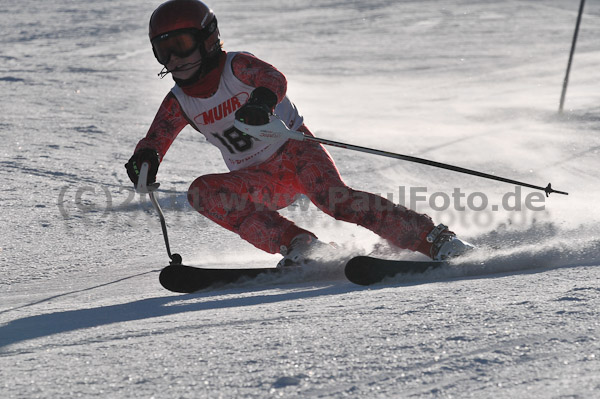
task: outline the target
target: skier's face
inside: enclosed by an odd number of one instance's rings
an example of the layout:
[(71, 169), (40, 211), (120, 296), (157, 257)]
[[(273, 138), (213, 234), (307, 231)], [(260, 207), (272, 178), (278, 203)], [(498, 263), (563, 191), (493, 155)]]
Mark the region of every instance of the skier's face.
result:
[(172, 55), (174, 54), (181, 58), (189, 56), (195, 50), (199, 47), (199, 43), (197, 39), (197, 33), (188, 29), (183, 29), (164, 33), (156, 38), (152, 39), (152, 45), (156, 57), (161, 64), (165, 65), (169, 62)]
[(181, 58), (174, 54), (172, 54), (169, 61), (166, 66), (168, 70), (172, 73), (173, 77), (178, 79), (185, 80), (191, 78), (198, 70), (201, 66), (202, 57), (199, 49), (196, 49), (192, 54), (186, 57), (181, 57)]
[(185, 80), (191, 77), (200, 68), (202, 57), (199, 48), (201, 44), (198, 40), (197, 33), (188, 29), (183, 29), (165, 33), (153, 39), (152, 42), (153, 49), (156, 57), (161, 64), (165, 65), (175, 78)]

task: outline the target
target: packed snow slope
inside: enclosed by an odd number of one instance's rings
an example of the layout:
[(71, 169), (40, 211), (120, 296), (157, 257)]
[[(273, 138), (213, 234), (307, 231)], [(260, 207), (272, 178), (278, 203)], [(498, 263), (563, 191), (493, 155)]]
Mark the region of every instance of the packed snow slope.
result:
[[(277, 66), (289, 79), (289, 93), (313, 132), (320, 137), (436, 160), (569, 192), (545, 198), (542, 192), (423, 166), (334, 148), (330, 151), (348, 185), (412, 204), (481, 247), (479, 267), (460, 266), (366, 288), (345, 281), (339, 260), (312, 267), (295, 280), (259, 281), (183, 295), (167, 292), (158, 285), (158, 271), (168, 262), (157, 216), (146, 198), (134, 194), (123, 166), (150, 124), (161, 101), (172, 85), (170, 77), (160, 80), (147, 36), (147, 20), (159, 1), (57, 1), (3, 0), (0, 6), (0, 136), (0, 398), (110, 397), (203, 398), (319, 397), (324, 398), (497, 397), (592, 398), (600, 393), (600, 248), (598, 199), (600, 195), (600, 2), (586, 4), (563, 115), (557, 112), (579, 2), (563, 0), (497, 2), (466, 0), (394, 1), (216, 1), (210, 4), (217, 15), (226, 50), (246, 50)], [(187, 185), (201, 174), (226, 171), (217, 150), (190, 128), (183, 130), (159, 169), (160, 201), (167, 218), (172, 247), (188, 264), (229, 267), (273, 266), (279, 257), (265, 254), (204, 219), (190, 208), (186, 200)], [(335, 222), (302, 199), (282, 213), (350, 252), (409, 258), (416, 256), (395, 250), (361, 227)]]

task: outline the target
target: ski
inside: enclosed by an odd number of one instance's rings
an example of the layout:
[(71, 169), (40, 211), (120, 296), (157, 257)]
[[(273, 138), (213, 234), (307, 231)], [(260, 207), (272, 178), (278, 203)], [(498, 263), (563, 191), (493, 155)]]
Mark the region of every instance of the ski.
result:
[(173, 292), (182, 293), (190, 293), (213, 286), (237, 282), (243, 279), (253, 279), (261, 275), (275, 274), (281, 274), (282, 269), (276, 268), (255, 268), (247, 269), (241, 268), (233, 269), (211, 268), (202, 268), (177, 264), (173, 264), (166, 267), (160, 272), (159, 279), (161, 285), (166, 289)]
[(387, 278), (393, 277), (400, 274), (408, 274), (423, 273), (430, 269), (439, 268), (447, 263), (440, 261), (424, 261), (388, 260), (366, 256), (358, 256), (349, 260), (345, 267), (345, 274), (349, 281), (359, 285), (371, 285), (382, 281)]
[[(159, 277), (160, 284), (169, 291), (180, 293), (192, 293), (210, 287), (251, 280), (263, 275), (280, 275), (286, 271), (298, 270), (294, 268), (236, 268), (232, 269), (195, 267), (178, 264), (172, 264), (161, 270)], [(371, 285), (400, 274), (408, 274), (423, 273), (428, 270), (440, 267), (447, 263), (436, 261), (422, 261), (388, 260), (366, 256), (358, 256), (349, 260), (345, 267), (345, 274), (348, 280), (359, 285)]]

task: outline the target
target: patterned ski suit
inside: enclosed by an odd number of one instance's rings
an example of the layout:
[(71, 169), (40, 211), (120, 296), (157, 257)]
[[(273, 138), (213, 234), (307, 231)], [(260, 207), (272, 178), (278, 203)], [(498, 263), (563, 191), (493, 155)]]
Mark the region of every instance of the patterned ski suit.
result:
[[(262, 86), (272, 90), (279, 99), (274, 113), (291, 127), (312, 136), (294, 105), (286, 96), (287, 83), (285, 78), (277, 69), (247, 53), (228, 53), (223, 55), (220, 66), (204, 79), (204, 88), (175, 86), (165, 98), (145, 138), (138, 143), (136, 149), (151, 148), (157, 151), (161, 160), (178, 134), (188, 123), (205, 136), (208, 141), (219, 148), (230, 172), (200, 176), (190, 185), (188, 199), (193, 208), (214, 222), (236, 233), (257, 247), (270, 253), (279, 253), (281, 246), (288, 246), (296, 235), (307, 232), (279, 214), (277, 210), (290, 205), (299, 195), (304, 194), (321, 210), (338, 220), (354, 223), (370, 230), (399, 247), (429, 254), (429, 246), (424, 238), (435, 226), (430, 218), (373, 194), (355, 190), (345, 184), (328, 152), (319, 144), (293, 140), (270, 143), (262, 142), (243, 135), (233, 127), (235, 111), (243, 105), (254, 88)], [(209, 94), (206, 89), (207, 84), (213, 87)]]

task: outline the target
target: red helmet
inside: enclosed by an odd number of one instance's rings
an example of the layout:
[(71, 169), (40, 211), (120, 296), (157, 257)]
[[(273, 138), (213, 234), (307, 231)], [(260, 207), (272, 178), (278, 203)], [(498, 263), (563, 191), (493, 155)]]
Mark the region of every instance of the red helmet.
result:
[(198, 0), (169, 0), (158, 7), (153, 13), (150, 19), (149, 28), (149, 37), (151, 41), (156, 38), (168, 32), (184, 29), (194, 29), (198, 31), (200, 42), (205, 45), (200, 47), (202, 52), (209, 58), (218, 54), (221, 50), (221, 46), (218, 27), (216, 18), (212, 10), (202, 2)]

